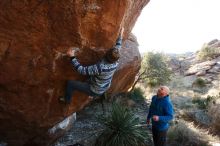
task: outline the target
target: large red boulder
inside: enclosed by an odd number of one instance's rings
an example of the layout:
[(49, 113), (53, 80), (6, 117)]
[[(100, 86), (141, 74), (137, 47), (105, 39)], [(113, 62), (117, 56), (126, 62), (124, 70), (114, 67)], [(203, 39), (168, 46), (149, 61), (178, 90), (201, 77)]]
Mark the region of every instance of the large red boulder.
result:
[[(143, 7), (147, 4), (149, 0), (86, 0), (65, 0), (61, 1), (55, 0), (15, 0), (11, 1), (7, 0), (1, 0), (0, 3), (0, 142), (3, 141), (11, 145), (44, 145), (48, 144), (48, 130), (68, 116), (84, 107), (88, 102), (88, 97), (84, 94), (77, 92), (74, 95), (71, 105), (67, 106), (63, 105), (58, 102), (58, 96), (63, 95), (65, 86), (66, 80), (71, 79), (83, 81), (87, 78), (80, 75), (71, 67), (69, 60), (65, 55), (67, 48), (71, 46), (79, 47), (80, 49), (78, 56), (79, 61), (84, 65), (93, 64), (102, 58), (108, 49), (112, 47), (118, 35), (121, 26), (125, 26), (125, 39), (123, 48), (121, 51), (122, 56), (119, 68), (115, 75), (112, 87), (109, 91), (115, 93), (127, 90), (131, 85), (140, 66), (140, 57), (134, 39), (127, 39), (132, 28)], [(51, 139), (56, 137), (51, 133)], [(132, 46), (127, 45), (130, 41)]]

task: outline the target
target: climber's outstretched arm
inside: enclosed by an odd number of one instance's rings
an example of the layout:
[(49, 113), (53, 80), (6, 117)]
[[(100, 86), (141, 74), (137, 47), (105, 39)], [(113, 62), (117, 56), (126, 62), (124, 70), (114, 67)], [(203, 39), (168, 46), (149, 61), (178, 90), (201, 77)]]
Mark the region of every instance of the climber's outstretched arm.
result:
[(124, 27), (122, 27), (120, 31), (119, 35), (116, 41), (115, 48), (119, 48), (120, 50), (122, 43), (123, 35), (124, 31)]
[(71, 62), (74, 67), (80, 74), (85, 75), (99, 75), (101, 72), (101, 68), (99, 63), (93, 65), (87, 66), (83, 66), (80, 64), (75, 56), (76, 51), (75, 50), (74, 48), (69, 48), (67, 52), (67, 55), (71, 58)]

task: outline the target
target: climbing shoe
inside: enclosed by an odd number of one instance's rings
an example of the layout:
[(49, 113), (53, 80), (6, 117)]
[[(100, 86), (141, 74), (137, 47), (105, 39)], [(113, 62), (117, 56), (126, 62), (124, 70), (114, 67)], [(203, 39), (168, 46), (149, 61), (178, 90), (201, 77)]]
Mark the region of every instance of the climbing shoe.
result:
[(59, 100), (61, 103), (66, 103), (66, 101), (64, 97), (62, 95), (61, 97), (60, 95)]
[(91, 101), (95, 99), (94, 98), (93, 96), (89, 96), (89, 100)]

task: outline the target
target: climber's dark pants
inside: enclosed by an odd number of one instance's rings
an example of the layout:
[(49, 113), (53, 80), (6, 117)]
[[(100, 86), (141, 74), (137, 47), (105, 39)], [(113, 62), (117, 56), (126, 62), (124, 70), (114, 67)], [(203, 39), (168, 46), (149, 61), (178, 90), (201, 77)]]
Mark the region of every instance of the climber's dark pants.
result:
[(166, 146), (166, 140), (167, 130), (163, 131), (158, 131), (153, 125), (152, 127), (152, 132), (153, 136), (154, 146)]
[(98, 95), (94, 93), (90, 90), (90, 86), (89, 83), (85, 82), (76, 81), (72, 80), (68, 80), (70, 81), (67, 81), (67, 84), (65, 94), (65, 98), (66, 102), (70, 103), (69, 102), (71, 101), (71, 97), (72, 97), (74, 91), (79, 91), (85, 93), (90, 96), (96, 96)]

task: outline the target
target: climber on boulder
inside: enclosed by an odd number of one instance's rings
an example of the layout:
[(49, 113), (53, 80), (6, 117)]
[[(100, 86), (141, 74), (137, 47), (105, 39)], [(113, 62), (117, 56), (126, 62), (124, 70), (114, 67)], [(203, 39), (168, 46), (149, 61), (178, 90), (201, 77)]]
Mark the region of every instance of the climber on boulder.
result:
[(118, 62), (120, 55), (119, 51), (121, 47), (122, 43), (122, 35), (123, 37), (124, 28), (120, 29), (120, 33), (115, 45), (108, 51), (107, 52), (104, 58), (99, 62), (93, 65), (87, 66), (82, 66), (78, 61), (76, 57), (76, 52), (75, 48), (69, 48), (67, 52), (67, 55), (71, 58), (71, 62), (73, 66), (80, 74), (89, 76), (89, 80), (88, 82), (84, 82), (72, 80), (68, 80), (64, 97), (58, 97), (61, 102), (67, 103), (67, 104), (71, 102), (71, 98), (74, 91), (79, 91), (87, 94), (91, 99), (95, 96), (100, 96), (106, 92), (110, 87), (113, 76), (119, 63)]

